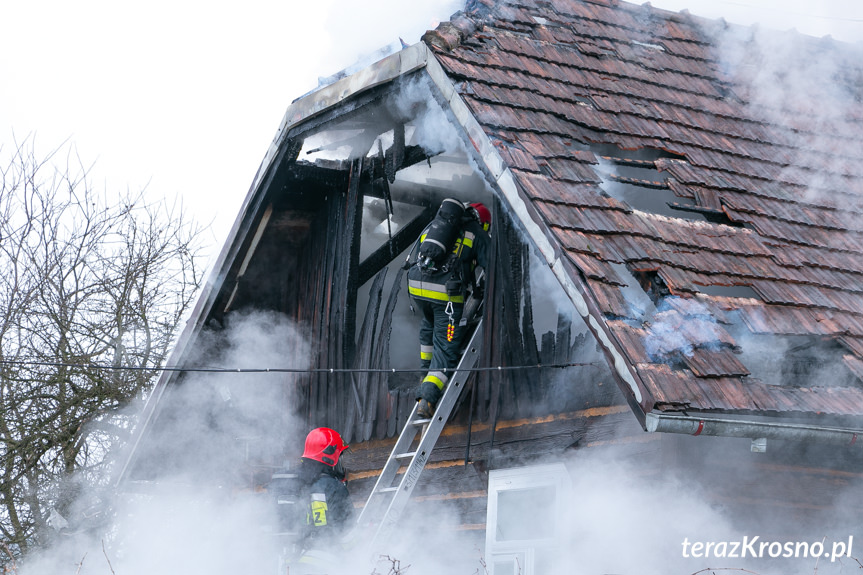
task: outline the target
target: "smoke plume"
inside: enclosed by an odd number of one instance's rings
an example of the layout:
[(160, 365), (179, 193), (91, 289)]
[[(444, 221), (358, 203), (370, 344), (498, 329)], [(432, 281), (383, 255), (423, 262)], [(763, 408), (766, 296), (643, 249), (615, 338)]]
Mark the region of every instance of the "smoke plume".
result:
[[(112, 519), (95, 528), (75, 530), (77, 518), (69, 517), (68, 527), (59, 531), (56, 547), (25, 560), (21, 575), (40, 575), (74, 573), (83, 575), (116, 573), (123, 575), (209, 573), (215, 575), (242, 573), (275, 573), (277, 556), (272, 531), (274, 509), (265, 494), (252, 492), (253, 478), (241, 474), (257, 467), (265, 474), (299, 456), (306, 430), (289, 416), (286, 408), (295, 376), (290, 373), (193, 373), (164, 396), (165, 408), (155, 422), (158, 428), (137, 452), (134, 473), (149, 475), (149, 482), (129, 481), (112, 497)], [(196, 344), (200, 351), (194, 367), (245, 369), (306, 369), (310, 347), (290, 321), (277, 313), (235, 312), (221, 330), (205, 332)], [(94, 494), (85, 493), (81, 499), (92, 499)], [(103, 491), (97, 497), (108, 498)]]

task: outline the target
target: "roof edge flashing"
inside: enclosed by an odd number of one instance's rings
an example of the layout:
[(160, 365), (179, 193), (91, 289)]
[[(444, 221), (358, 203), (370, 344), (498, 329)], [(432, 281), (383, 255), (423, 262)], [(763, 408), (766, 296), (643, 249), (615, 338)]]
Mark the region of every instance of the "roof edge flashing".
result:
[(400, 76), (425, 67), (429, 58), (429, 50), (423, 43), (419, 42), (384, 58), (344, 78), (322, 87), (295, 101), (289, 105), (279, 129), (276, 142), (293, 127), (323, 111), (335, 106), (344, 100), (361, 92), (396, 79)]
[(800, 424), (767, 422), (665, 414), (650, 412), (646, 414), (646, 431), (652, 433), (673, 433), (697, 436), (712, 436), (799, 441), (816, 441), (850, 446), (863, 444), (863, 442), (857, 443), (858, 435), (863, 435), (863, 430), (848, 429)]
[(401, 76), (426, 67), (430, 53), (425, 43), (419, 42), (390, 55), (346, 77), (319, 88), (296, 100), (288, 106), (274, 138), (263, 159), (250, 189), (256, 189), (285, 139), (294, 127), (336, 106), (343, 101), (362, 92), (394, 80)]

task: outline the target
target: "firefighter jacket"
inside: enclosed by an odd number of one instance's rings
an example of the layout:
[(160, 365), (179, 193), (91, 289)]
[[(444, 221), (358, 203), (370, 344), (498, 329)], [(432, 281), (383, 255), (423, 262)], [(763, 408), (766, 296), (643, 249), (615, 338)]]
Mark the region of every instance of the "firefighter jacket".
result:
[(301, 473), (308, 486), (305, 491), (308, 497), (307, 522), (306, 535), (304, 545), (306, 549), (319, 548), (328, 548), (336, 538), (340, 537), (350, 522), (353, 511), (353, 506), (350, 501), (347, 488), (342, 480), (334, 476), (333, 468), (315, 461), (309, 461), (304, 459)]
[(475, 281), (475, 268), (478, 266), (486, 268), (488, 264), (488, 255), (490, 242), (488, 234), (475, 219), (466, 219), (449, 255), (438, 266), (431, 268), (424, 268), (417, 263), (417, 255), (420, 245), (425, 238), (428, 228), (423, 232), (409, 255), (408, 288), (410, 296), (422, 300), (438, 303), (452, 302), (457, 304), (464, 302), (467, 290)]

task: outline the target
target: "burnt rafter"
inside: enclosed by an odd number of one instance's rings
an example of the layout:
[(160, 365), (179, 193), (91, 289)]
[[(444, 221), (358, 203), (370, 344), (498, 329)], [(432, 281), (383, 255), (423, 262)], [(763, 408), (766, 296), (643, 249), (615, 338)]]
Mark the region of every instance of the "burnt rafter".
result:
[[(360, 242), (361, 238), (364, 187), (361, 183), (362, 177), (362, 163), (358, 158), (352, 164), (345, 203), (347, 216), (344, 229), (348, 237), (347, 288), (344, 319), (345, 323), (345, 334), (355, 334), (356, 310), (356, 296), (357, 290), (362, 284), (354, 270), (358, 270)], [(344, 357), (347, 364), (353, 356), (355, 342), (349, 337), (345, 337), (343, 343)]]
[(327, 166), (305, 162), (292, 163), (285, 171), (286, 181), (313, 182), (322, 186), (336, 190), (341, 191), (347, 188), (349, 180), (350, 168), (350, 164), (331, 166)]
[(391, 262), (397, 254), (410, 247), (433, 217), (436, 211), (436, 205), (430, 204), (424, 207), (423, 211), (402, 228), (388, 241), (362, 261), (359, 265), (358, 274), (358, 285), (363, 285), (383, 268)]
[[(349, 183), (350, 162), (326, 162), (318, 161), (314, 163), (306, 162), (292, 162), (280, 175), (284, 186), (291, 182), (313, 182), (317, 185), (330, 189), (340, 191), (345, 189)], [(402, 152), (394, 153), (392, 147), (385, 152), (383, 157), (375, 156), (366, 157), (363, 162), (363, 180), (368, 181), (389, 180), (388, 171), (388, 166), (393, 166), (395, 159), (400, 158), (399, 164), (395, 171), (406, 168), (427, 160), (431, 157), (419, 146), (406, 146)], [(375, 185), (366, 189), (367, 195), (384, 199), (385, 194), (382, 186)]]
[(392, 184), (395, 180), (395, 175), (396, 171), (402, 168), (404, 160), (406, 143), (405, 138), (405, 129), (404, 124), (399, 124), (393, 129), (394, 137), (393, 144), (389, 150), (384, 163), (384, 168), (388, 182)]
[[(432, 156), (428, 155), (420, 146), (405, 146), (401, 152), (394, 151), (395, 145), (385, 151), (382, 156), (378, 154), (365, 158), (363, 167), (365, 175), (373, 181), (384, 179), (390, 183), (395, 181), (395, 172), (407, 168), (424, 161), (428, 161)], [(375, 186), (375, 190), (370, 190), (370, 194), (385, 200), (382, 186)], [(400, 158), (398, 164), (394, 163)]]

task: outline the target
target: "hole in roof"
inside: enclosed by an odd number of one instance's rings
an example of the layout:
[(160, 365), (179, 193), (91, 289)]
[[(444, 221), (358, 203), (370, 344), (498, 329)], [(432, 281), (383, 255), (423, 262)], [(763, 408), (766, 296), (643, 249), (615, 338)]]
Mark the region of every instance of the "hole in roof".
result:
[(623, 150), (615, 146), (598, 145), (590, 147), (600, 162), (597, 171), (602, 179), (602, 189), (610, 196), (626, 204), (635, 209), (660, 215), (697, 221), (707, 221), (706, 217), (698, 210), (694, 199), (677, 196), (667, 185), (667, 174), (658, 170), (655, 163), (658, 158), (681, 158), (661, 150), (645, 148), (634, 150)]
[(633, 270), (631, 273), (649, 299), (653, 302), (654, 306), (658, 307), (662, 299), (670, 295), (670, 291), (664, 280), (660, 276), (657, 270)]
[(406, 224), (422, 212), (422, 207), (399, 201), (392, 201), (393, 213), (390, 214), (385, 200), (377, 197), (365, 196), (363, 200), (363, 206), (360, 251), (360, 262), (373, 252), (387, 243), (391, 237), (395, 234)]
[[(315, 133), (305, 138), (300, 152), (297, 159), (301, 162), (315, 163), (320, 165), (329, 162), (347, 161), (364, 156), (374, 156), (382, 150), (387, 151), (394, 143), (394, 129), (384, 125), (359, 127), (354, 124), (345, 123), (332, 128)], [(413, 144), (417, 130), (415, 126), (406, 123), (404, 127), (406, 144)]]
[[(700, 205), (696, 202), (691, 201), (685, 204), (676, 202), (671, 204), (672, 209), (682, 212), (689, 212), (700, 215), (706, 221), (711, 223), (724, 225), (741, 228), (753, 229), (751, 225), (730, 219), (724, 211), (705, 207)], [(676, 214), (675, 217), (681, 217), (681, 214)]]
[(597, 171), (602, 179), (602, 189), (610, 196), (637, 210), (669, 217), (694, 221), (703, 221), (737, 227), (744, 226), (729, 219), (723, 211), (702, 207), (694, 198), (679, 196), (670, 189), (667, 182), (668, 176), (666, 172), (660, 172), (655, 165), (659, 158), (684, 159), (684, 157), (662, 150), (647, 148), (632, 150), (624, 150), (614, 145), (595, 145), (590, 147), (599, 160)]
[(720, 297), (743, 298), (762, 299), (753, 288), (749, 286), (741, 285), (723, 286), (725, 285), (697, 285), (696, 283), (699, 292), (707, 295)]
[(652, 165), (657, 160), (662, 158), (686, 160), (684, 156), (672, 153), (665, 150), (647, 147), (635, 149), (624, 149), (612, 144), (594, 144), (589, 147), (597, 156), (607, 156), (610, 161), (618, 161), (624, 163), (632, 162), (636, 163), (646, 162)]
[(319, 132), (305, 139), (298, 157), (298, 161), (317, 162), (321, 160), (338, 161), (348, 160), (359, 155), (354, 149), (356, 143), (363, 134), (363, 130), (355, 129), (333, 130)]
[(843, 357), (848, 351), (836, 341), (815, 336), (802, 335), (754, 334), (739, 324), (732, 328), (732, 334), (738, 345), (738, 358), (750, 371), (751, 377), (771, 385), (791, 387), (861, 387), (861, 382), (843, 361)]
[[(631, 271), (627, 265), (618, 263), (609, 263), (617, 274), (618, 278), (627, 284), (621, 290), (629, 309), (629, 319), (634, 319), (640, 322), (652, 317), (656, 312), (655, 301), (649, 296), (644, 287), (644, 283), (650, 284), (650, 281), (645, 282), (643, 278), (636, 276), (636, 273)], [(663, 281), (659, 278), (659, 282)]]

